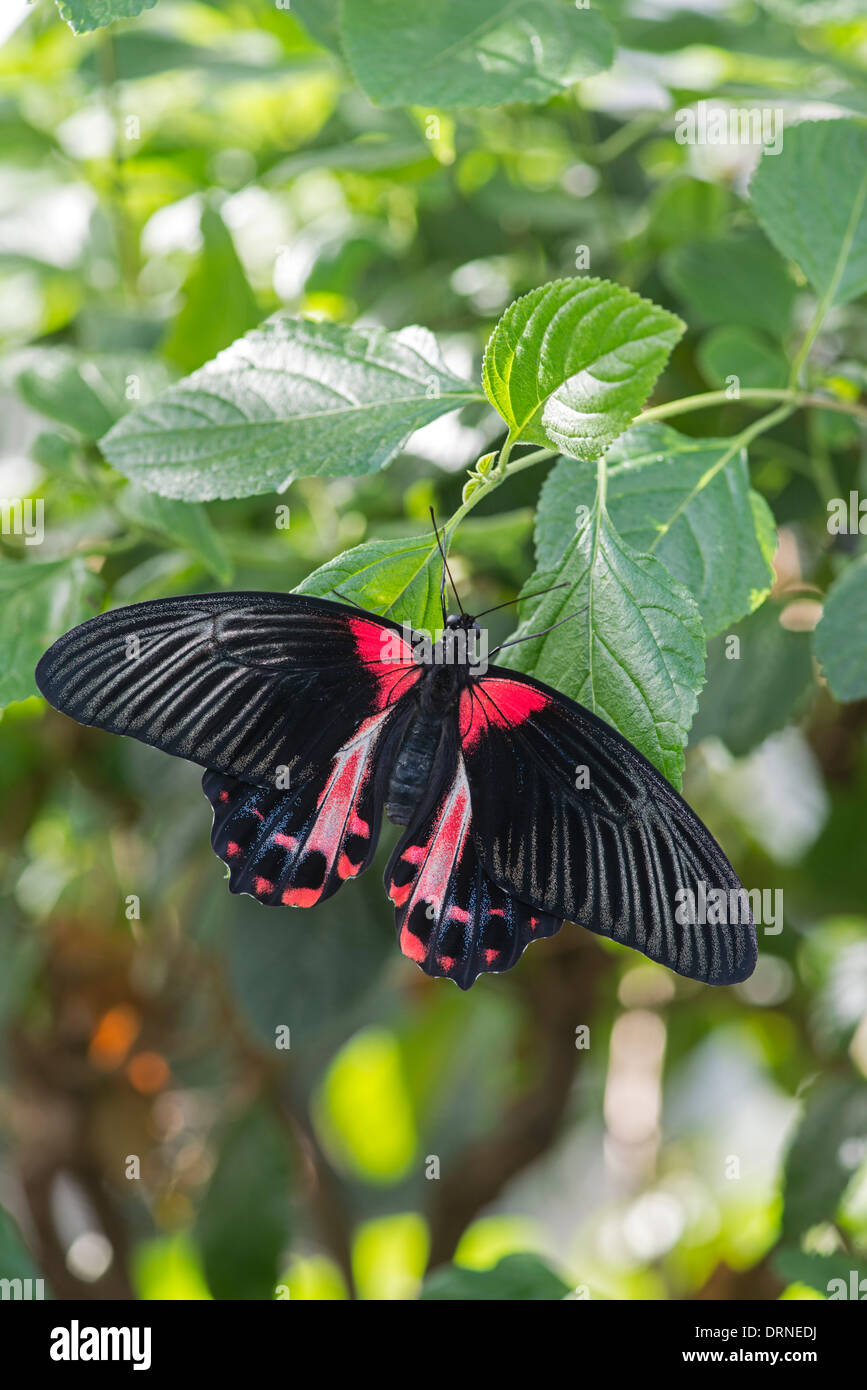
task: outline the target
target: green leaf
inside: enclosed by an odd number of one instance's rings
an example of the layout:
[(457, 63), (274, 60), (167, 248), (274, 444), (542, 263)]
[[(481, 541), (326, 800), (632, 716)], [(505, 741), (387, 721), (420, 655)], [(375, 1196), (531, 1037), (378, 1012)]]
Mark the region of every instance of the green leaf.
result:
[[(774, 574), (757, 529), (749, 483), (746, 452), (730, 440), (694, 439), (656, 422), (633, 426), (614, 446), (607, 456), (606, 509), (620, 537), (636, 551), (657, 555), (672, 576), (689, 590), (698, 604), (706, 635), (712, 636), (757, 607), (770, 590)], [(538, 569), (545, 572), (554, 569), (575, 532), (577, 507), (592, 511), (596, 490), (596, 467), (562, 458), (551, 472), (541, 490), (536, 529)]]
[(185, 372), (198, 367), (257, 324), (261, 318), (260, 310), (237, 254), (231, 234), (217, 211), (205, 205), (201, 218), (202, 247), (194, 266), (183, 287), (184, 303), (162, 348), (164, 355)]
[(163, 365), (147, 357), (136, 355), (86, 355), (63, 348), (47, 348), (28, 353), (26, 366), (17, 374), (16, 387), (26, 403), (42, 414), (73, 428), (88, 440), (97, 440), (137, 401), (148, 400), (168, 385), (171, 375)]
[(837, 700), (847, 702), (867, 697), (867, 554), (847, 567), (831, 587), (826, 598), (821, 619), (814, 632), (814, 649), (832, 693)]
[(786, 1156), (783, 1177), (783, 1210), (782, 1229), (784, 1239), (796, 1238), (814, 1225), (833, 1220), (843, 1195), (860, 1163), (867, 1134), (867, 1085), (862, 1079), (834, 1077), (809, 1092), (804, 1113)]
[[(709, 645), (706, 678), (691, 733), (691, 743), (710, 737), (719, 737), (735, 757), (745, 756), (767, 737), (785, 726), (801, 709), (814, 687), (809, 633), (788, 630), (780, 624), (780, 605), (770, 600), (738, 625), (736, 633), (718, 637)], [(738, 648), (729, 645), (730, 635), (737, 635)]]
[(34, 680), (35, 666), (45, 650), (55, 639), (93, 613), (98, 589), (96, 578), (80, 557), (48, 562), (32, 563), (0, 561), (0, 609), (3, 619), (0, 629), (0, 706), (38, 694)]
[(575, 615), (554, 630), (508, 650), (513, 667), (535, 675), (606, 719), (643, 752), (677, 787), (681, 781), (684, 747), (703, 678), (705, 645), (700, 614), (694, 599), (655, 556), (638, 554), (620, 538), (605, 508), (594, 507), (584, 525), (577, 531), (554, 568), (532, 576), (525, 592), (555, 583), (570, 586), (545, 595), (523, 619), (516, 636), (540, 632), (570, 615)]
[(484, 387), (489, 400), (508, 423), (511, 439), (550, 445), (576, 458), (596, 459), (631, 422), (651, 390), (684, 326), (675, 316), (621, 286), (605, 280), (588, 278), (556, 280), (515, 301), (504, 313), (487, 344), (483, 370)]
[(784, 262), (760, 233), (749, 231), (712, 239), (703, 239), (672, 250), (663, 257), (661, 267), (663, 279), (690, 311), (690, 316), (709, 324), (736, 325), (765, 330), (781, 338), (788, 328), (797, 290)]
[(420, 1295), (420, 1300), (479, 1301), (543, 1301), (562, 1300), (571, 1290), (536, 1254), (522, 1252), (505, 1256), (492, 1269), (479, 1271), (451, 1265), (435, 1272), (426, 1281)]
[(803, 123), (786, 129), (783, 150), (776, 156), (764, 154), (750, 184), (750, 196), (760, 223), (779, 250), (801, 268), (826, 307), (849, 302), (867, 290), (867, 127), (853, 120), (843, 119)]
[(339, 54), (341, 53), (339, 38), (338, 11), (338, 0), (291, 0), (292, 13), (297, 18), (313, 39), (321, 45)]
[(341, 595), (380, 615), (433, 632), (443, 626), (440, 600), (441, 560), (435, 540), (429, 534), (421, 537), (365, 542), (341, 554), (312, 573), (298, 586), (296, 592), (336, 598), (331, 588), (339, 589)]
[(154, 7), (158, 0), (56, 0), (59, 13), (75, 34), (82, 34), (110, 24), (115, 20), (133, 18)]
[(435, 0), (408, 9), (403, 0), (343, 0), (342, 25), (344, 50), (360, 85), (373, 102), (380, 105), (487, 106), (523, 101), (542, 102), (590, 74), (610, 66), (614, 56), (615, 36), (605, 20), (591, 9), (562, 4), (560, 0), (450, 0)]
[(418, 327), (391, 334), (379, 328), (356, 328), (277, 315), (218, 355), (215, 360), (121, 420), (100, 443), (106, 458), (120, 471), (161, 495), (193, 500), (249, 496), (285, 488), (296, 477), (316, 475), (345, 476), (375, 472), (395, 457), (413, 431), (442, 415), (480, 397), (471, 385), (455, 378), (442, 361), (433, 335)]
[[(861, 1302), (867, 1292), (867, 1265), (853, 1255), (839, 1252), (823, 1255), (790, 1247), (783, 1247), (773, 1252), (772, 1263), (778, 1275), (788, 1283), (799, 1283), (815, 1290), (827, 1298), (847, 1299), (853, 1296)], [(862, 1289), (861, 1280), (865, 1281)]]
[(290, 1175), (287, 1135), (263, 1101), (258, 1101), (231, 1122), (221, 1139), (217, 1163), (199, 1210), (195, 1230), (196, 1241), (201, 1251), (207, 1282), (215, 1299), (272, 1299), (289, 1235), (290, 1221)]
[(201, 505), (162, 497), (131, 483), (117, 498), (118, 509), (136, 525), (165, 537), (200, 559), (205, 566), (218, 582), (225, 585), (231, 581), (233, 570), (232, 563), (219, 536)]
[(696, 355), (701, 371), (710, 385), (721, 388), (727, 386), (731, 377), (736, 375), (740, 388), (774, 388), (786, 386), (788, 376), (788, 362), (782, 351), (761, 332), (732, 324), (714, 329), (700, 343)]

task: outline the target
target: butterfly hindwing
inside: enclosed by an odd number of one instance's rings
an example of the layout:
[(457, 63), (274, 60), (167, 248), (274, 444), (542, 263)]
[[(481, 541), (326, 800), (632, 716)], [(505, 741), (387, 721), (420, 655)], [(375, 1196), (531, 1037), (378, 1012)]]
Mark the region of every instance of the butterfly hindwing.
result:
[[(626, 944), (685, 976), (717, 985), (737, 982), (752, 973), (756, 958), (755, 929), (745, 894), (726, 856), (694, 812), (644, 756), (604, 721), (540, 682), (495, 666), (461, 695), (460, 740), (473, 807), (473, 833), (487, 873), (501, 889), (538, 908)], [(689, 897), (700, 900), (702, 883), (736, 905), (724, 923), (690, 921)]]
[(370, 864), (378, 842), (391, 752), (399, 740), (409, 712), (392, 707), (370, 717), (337, 752), (331, 764), (320, 767), (299, 784), (286, 788), (257, 786), (209, 769), (203, 776), (203, 789), (214, 810), (211, 845), (230, 870), (230, 891), (249, 894), (264, 904), (309, 907), (327, 899), (348, 879), (356, 877)]
[(401, 951), (429, 974), (449, 977), (466, 990), (483, 971), (505, 971), (514, 965), (530, 941), (555, 934), (563, 921), (527, 906), (492, 882), (480, 857), (473, 832), (473, 803), (453, 720), (445, 725), (427, 798), (414, 817), (393, 854), (385, 872), (386, 890), (395, 905), (396, 928)]
[[(37, 684), (50, 703), (79, 722), (134, 737), (164, 751), (263, 786), (274, 785), (281, 768), (297, 783), (331, 761), (339, 747), (372, 715), (395, 704), (421, 674), (395, 623), (321, 599), (289, 594), (239, 592), (170, 598), (108, 611), (71, 630), (52, 645), (36, 667)], [(384, 640), (392, 642), (388, 661), (382, 659)]]

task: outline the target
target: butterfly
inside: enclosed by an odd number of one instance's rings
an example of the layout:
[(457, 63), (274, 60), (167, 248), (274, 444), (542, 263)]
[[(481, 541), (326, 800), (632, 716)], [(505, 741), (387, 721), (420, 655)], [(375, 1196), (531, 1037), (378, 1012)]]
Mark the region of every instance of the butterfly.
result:
[[(478, 658), (479, 620), (464, 612), (445, 612), (446, 556), (441, 544), (443, 630), (437, 643), (415, 642), (416, 634), (365, 609), (328, 598), (270, 592), (226, 592), (164, 598), (104, 612), (67, 632), (48, 649), (36, 668), (37, 686), (52, 706), (83, 724), (131, 737), (204, 767), (203, 790), (213, 809), (212, 846), (229, 869), (229, 889), (273, 906), (314, 907), (364, 871), (374, 856), (384, 814), (404, 829), (384, 872), (401, 952), (427, 972), (469, 988), (481, 973), (509, 970), (531, 941), (554, 935), (568, 918), (694, 980), (720, 985), (743, 981), (756, 966), (756, 935), (746, 896), (725, 854), (691, 808), (647, 759), (607, 722), (540, 681)], [(706, 923), (683, 903), (707, 900), (711, 890), (743, 901), (734, 921)]]

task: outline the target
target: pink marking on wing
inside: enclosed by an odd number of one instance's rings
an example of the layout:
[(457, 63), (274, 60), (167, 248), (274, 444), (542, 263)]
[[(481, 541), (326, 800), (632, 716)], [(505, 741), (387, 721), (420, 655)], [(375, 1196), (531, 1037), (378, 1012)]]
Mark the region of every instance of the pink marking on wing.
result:
[(370, 830), (369, 823), (361, 818), (353, 811), (349, 819), (347, 830), (349, 834), (357, 835), (368, 839), (370, 835)]
[(519, 725), (549, 703), (549, 697), (530, 686), (515, 680), (491, 677), (480, 680), (462, 691), (460, 699), (460, 738), (468, 751), (472, 751), (490, 727), (507, 728)]
[(491, 965), (498, 957), (500, 953), (498, 950), (488, 948), (483, 952), (486, 962)]
[(418, 845), (410, 845), (401, 853), (401, 858), (410, 864), (417, 865), (423, 862), (427, 853), (427, 847)]
[(254, 890), (257, 895), (270, 895), (274, 890), (274, 884), (270, 881), (261, 876), (254, 879)]
[(468, 831), (471, 811), (469, 789), (462, 760), (459, 760), (454, 781), (438, 813), (428, 848), (424, 851), (418, 872), (411, 882), (412, 890), (410, 895), (401, 892), (400, 901), (392, 897), (398, 907), (408, 900), (410, 912), (417, 901), (422, 900), (441, 908), (450, 878), (455, 866), (459, 861)]
[(227, 790), (223, 789), (218, 793), (218, 799), (222, 802), (227, 802), (229, 799), (229, 794)]
[(453, 922), (461, 924), (467, 924), (470, 919), (470, 914), (468, 910), (453, 905), (449, 910), (449, 919)]
[(406, 683), (399, 693), (404, 694), (409, 686), (417, 681), (421, 674), (421, 667), (414, 663), (412, 649), (397, 632), (365, 619), (349, 618), (349, 626), (352, 631), (359, 657), (377, 681), (376, 708), (379, 712), (386, 708), (398, 695), (396, 688), (399, 683)]
[(427, 949), (424, 943), (408, 929), (405, 925), (400, 934), (400, 948), (403, 954), (417, 963), (423, 962), (427, 953)]
[(354, 864), (345, 853), (340, 855), (337, 865), (337, 872), (339, 877), (343, 880), (357, 876), (361, 869), (361, 864)]
[(451, 971), (455, 965), (455, 958), (442, 955), (438, 958), (440, 963), (446, 971)]
[(500, 908), (489, 908), (489, 916), (498, 916), (503, 918), (505, 917), (505, 913), (504, 909)]
[(398, 907), (402, 906), (406, 901), (409, 896), (413, 886), (412, 880), (404, 885), (397, 886), (393, 882), (390, 886), (388, 895), (391, 901)]
[(240, 845), (237, 842), (229, 841), (226, 847), (226, 852), (229, 857), (233, 857), (241, 853)]
[(289, 888), (283, 892), (281, 900), (285, 905), (303, 907), (313, 906), (319, 899), (321, 892), (321, 888)]
[(252, 808), (252, 814), (256, 817), (261, 821), (264, 821), (265, 818), (262, 812), (256, 808)]
[(536, 916), (531, 916), (529, 920), (529, 927), (531, 931), (535, 931), (539, 924), (539, 920)]
[(272, 837), (272, 842), (290, 851), (294, 850), (297, 846), (298, 842), (296, 838), (281, 832), (275, 832)]

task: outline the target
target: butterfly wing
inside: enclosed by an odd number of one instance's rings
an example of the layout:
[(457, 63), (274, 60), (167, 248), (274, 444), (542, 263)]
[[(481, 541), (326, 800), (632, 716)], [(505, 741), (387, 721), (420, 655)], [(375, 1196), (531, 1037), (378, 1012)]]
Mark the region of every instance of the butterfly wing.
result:
[[(459, 735), (473, 812), (473, 836), (486, 873), (501, 890), (542, 911), (580, 923), (592, 931), (628, 945), (685, 976), (708, 983), (729, 985), (749, 977), (756, 963), (756, 934), (746, 896), (724, 853), (698, 817), (651, 763), (631, 744), (597, 716), (540, 682), (494, 666), (461, 695)], [(705, 893), (721, 889), (727, 904), (737, 903), (723, 923), (696, 921), (687, 892), (700, 902), (703, 884)]]
[(457, 735), (457, 720), (446, 720), (432, 773), (429, 790), (393, 853), (385, 872), (385, 888), (395, 905), (396, 928), (401, 951), (430, 975), (449, 977), (466, 990), (483, 971), (505, 971), (514, 965), (530, 941), (555, 933), (563, 923), (550, 914), (532, 909), (494, 883), (485, 867), (473, 831), (474, 804)]
[(397, 625), (326, 600), (263, 592), (240, 592), (169, 598), (108, 611), (71, 630), (49, 648), (35, 670), (38, 687), (53, 706), (83, 724), (134, 737), (162, 750), (259, 786), (274, 787), (279, 776), (298, 786), (331, 761), (368, 718), (392, 708), (418, 679), (419, 671)]

